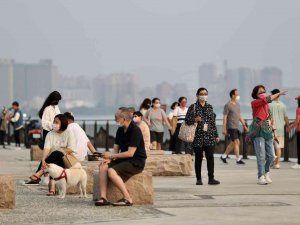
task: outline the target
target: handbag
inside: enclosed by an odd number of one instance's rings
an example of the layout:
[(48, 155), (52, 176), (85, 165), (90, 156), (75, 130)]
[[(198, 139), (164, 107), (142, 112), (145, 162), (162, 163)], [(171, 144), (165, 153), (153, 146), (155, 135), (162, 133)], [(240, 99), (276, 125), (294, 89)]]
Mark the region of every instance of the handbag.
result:
[[(190, 143), (194, 142), (196, 130), (198, 124), (196, 123), (195, 123), (192, 125), (187, 125), (185, 121), (184, 120), (181, 126), (179, 131), (178, 138), (185, 142)], [(194, 116), (195, 114), (195, 103), (194, 105)]]
[(79, 162), (77, 158), (71, 153), (72, 154), (68, 154), (63, 156), (63, 161), (66, 169), (67, 167), (67, 169), (70, 168), (75, 165), (75, 164)]

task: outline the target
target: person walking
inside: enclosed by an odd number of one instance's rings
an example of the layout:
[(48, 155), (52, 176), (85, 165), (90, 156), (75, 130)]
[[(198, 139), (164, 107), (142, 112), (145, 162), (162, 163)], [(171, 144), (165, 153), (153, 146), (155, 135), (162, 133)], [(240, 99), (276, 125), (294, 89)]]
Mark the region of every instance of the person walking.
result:
[(173, 130), (169, 122), (168, 121), (166, 114), (160, 107), (161, 106), (159, 98), (154, 98), (152, 101), (152, 108), (149, 109), (146, 113), (145, 117), (148, 124), (150, 128), (150, 135), (152, 146), (153, 149), (157, 150), (161, 150), (161, 146), (163, 142), (164, 128), (164, 123), (168, 126), (169, 130)]
[(223, 114), (223, 133), (226, 139), (228, 135), (231, 141), (229, 145), (227, 147), (224, 153), (225, 154), (222, 154), (220, 158), (223, 162), (223, 163), (227, 163), (226, 159), (229, 154), (233, 149), (236, 157), (236, 164), (241, 164), (241, 165), (245, 164), (244, 161), (243, 162), (239, 153), (240, 149), (240, 139), (239, 122), (241, 122), (245, 131), (248, 131), (245, 121), (242, 116), (241, 113), (240, 106), (238, 102), (240, 98), (240, 95), (238, 89), (234, 89), (229, 92), (230, 97), (230, 101), (229, 102), (225, 104)]
[(252, 94), (252, 98), (254, 99), (251, 103), (253, 118), (253, 120), (249, 130), (250, 132), (254, 132), (253, 141), (257, 160), (258, 176), (258, 185), (264, 185), (272, 183), (270, 176), (270, 166), (273, 161), (275, 157), (273, 141), (273, 122), (272, 115), (269, 104), (275, 99), (282, 95), (284, 95), (288, 92), (285, 91), (272, 95), (267, 96), (265, 88), (263, 85), (258, 85), (253, 88)]
[(38, 146), (42, 149), (44, 148), (44, 144), (45, 142), (46, 136), (52, 129), (53, 122), (56, 115), (60, 114), (60, 111), (58, 106), (59, 102), (61, 99), (61, 94), (57, 91), (52, 91), (46, 99), (38, 114), (42, 122), (43, 134), (43, 142)]
[(12, 103), (12, 108), (14, 109), (14, 113), (10, 120), (13, 124), (14, 132), (15, 146), (18, 148), (22, 147), (19, 145), (21, 144), (20, 135), (24, 124), (23, 123), (23, 115), (19, 107), (19, 103), (16, 101)]
[(203, 156), (203, 152), (205, 152), (207, 162), (208, 178), (208, 185), (217, 185), (221, 183), (214, 178), (214, 157), (213, 153), (214, 151), (214, 147), (220, 140), (217, 129), (215, 120), (216, 116), (211, 105), (207, 103), (208, 97), (208, 92), (206, 88), (202, 87), (198, 89), (196, 94), (197, 98), (197, 101), (189, 107), (186, 116), (185, 121), (187, 125), (192, 125), (196, 123), (198, 124), (196, 130), (195, 136), (193, 144), (193, 148), (195, 155), (195, 171), (197, 180), (196, 185), (203, 185), (201, 173), (202, 162)]
[(176, 138), (174, 138), (174, 136), (177, 124), (177, 119), (178, 118), (174, 117), (174, 111), (178, 105), (178, 102), (174, 102), (171, 104), (170, 111), (168, 114), (168, 120), (173, 130), (169, 131), (170, 136), (170, 140), (169, 149), (173, 153), (175, 154)]
[[(288, 118), (285, 104), (283, 102), (279, 101), (279, 96), (273, 100), (269, 105), (270, 105), (270, 109), (273, 117), (275, 129), (274, 130), (274, 135), (275, 139), (274, 141), (275, 153), (276, 157), (273, 163), (273, 167), (274, 169), (278, 169), (280, 168), (280, 164), (281, 152), (284, 147), (284, 132), (285, 134), (284, 126), (286, 126), (286, 130), (289, 131), (290, 129), (289, 120)], [(274, 95), (280, 93), (280, 89), (275, 89), (271, 91), (271, 94)]]
[(140, 106), (139, 111), (142, 113), (143, 117), (145, 116), (147, 111), (150, 109), (151, 105), (151, 99), (147, 98), (145, 98)]
[(4, 106), (1, 112), (0, 119), (0, 145), (2, 145), (4, 149), (5, 148), (5, 144), (4, 140), (6, 135), (7, 125), (7, 121), (6, 117), (7, 115), (7, 111), (5, 107)]
[(296, 129), (297, 146), (297, 163), (291, 167), (294, 169), (300, 169), (300, 94), (296, 99), (298, 103), (298, 106), (296, 110), (296, 119), (293, 124), (293, 128), (294, 126)]

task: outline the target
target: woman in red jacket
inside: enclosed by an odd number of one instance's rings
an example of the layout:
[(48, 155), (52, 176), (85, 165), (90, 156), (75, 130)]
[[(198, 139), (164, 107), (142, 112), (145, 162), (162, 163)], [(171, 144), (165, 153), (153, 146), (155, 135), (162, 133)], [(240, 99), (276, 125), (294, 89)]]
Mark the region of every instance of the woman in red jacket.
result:
[(265, 88), (263, 85), (259, 85), (253, 88), (252, 95), (253, 100), (251, 104), (253, 115), (253, 121), (250, 127), (250, 131), (256, 131), (255, 136), (253, 141), (257, 160), (258, 174), (258, 184), (263, 185), (270, 183), (272, 183), (269, 172), (270, 166), (273, 161), (275, 157), (273, 142), (273, 124), (272, 115), (268, 104), (281, 95), (284, 95), (288, 92), (284, 91), (273, 95), (267, 96)]

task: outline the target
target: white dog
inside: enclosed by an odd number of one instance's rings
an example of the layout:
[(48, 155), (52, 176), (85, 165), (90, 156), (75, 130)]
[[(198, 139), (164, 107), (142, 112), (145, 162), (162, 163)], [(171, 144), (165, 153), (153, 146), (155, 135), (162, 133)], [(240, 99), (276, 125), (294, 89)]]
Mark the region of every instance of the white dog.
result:
[(86, 193), (87, 175), (85, 170), (83, 170), (80, 163), (77, 163), (72, 167), (68, 169), (63, 169), (62, 167), (58, 166), (55, 164), (47, 164), (45, 171), (46, 172), (48, 172), (51, 177), (55, 180), (55, 185), (57, 186), (59, 193), (59, 198), (65, 198), (66, 190), (67, 187), (71, 186), (75, 186), (77, 185), (80, 190), (80, 197), (87, 197)]

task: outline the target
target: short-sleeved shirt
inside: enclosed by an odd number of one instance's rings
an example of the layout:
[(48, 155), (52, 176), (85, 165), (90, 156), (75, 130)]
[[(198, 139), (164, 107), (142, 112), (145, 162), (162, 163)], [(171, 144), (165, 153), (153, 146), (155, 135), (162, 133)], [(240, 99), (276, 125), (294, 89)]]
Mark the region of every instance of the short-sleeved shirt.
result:
[(151, 131), (160, 132), (164, 132), (164, 121), (168, 120), (167, 119), (166, 113), (161, 109), (156, 110), (158, 111), (154, 111), (152, 108), (147, 111), (146, 116), (150, 122), (150, 129)]
[(147, 157), (144, 144), (143, 136), (141, 131), (139, 127), (133, 122), (131, 122), (127, 129), (127, 131), (122, 127), (118, 128), (116, 135), (115, 144), (119, 146), (120, 152), (124, 152), (128, 151), (129, 147), (136, 147), (136, 150), (132, 158), (118, 159), (116, 160), (119, 161), (123, 161), (127, 160), (131, 162), (134, 166), (143, 168), (145, 166), (145, 162)]
[(284, 135), (285, 117), (287, 116), (286, 107), (281, 101), (272, 101), (269, 105), (270, 109), (272, 113), (273, 119), (275, 123), (276, 135), (280, 136), (284, 136)]
[(179, 124), (183, 123), (183, 122), (185, 119), (188, 109), (186, 106), (183, 110), (181, 107), (176, 107), (174, 111), (174, 116), (178, 117), (177, 118), (177, 123)]
[(76, 123), (70, 123), (68, 126), (68, 130), (70, 130), (74, 135), (76, 143), (76, 148), (74, 152), (75, 157), (80, 161), (83, 161), (87, 155), (88, 149), (87, 145), (90, 140), (88, 138), (84, 130)]
[(52, 130), (47, 134), (45, 142), (44, 149), (50, 149), (50, 152), (48, 153), (52, 153), (54, 151), (59, 151), (64, 152), (63, 148), (68, 148), (72, 150), (74, 152), (76, 148), (76, 143), (74, 135), (71, 131), (68, 129), (61, 133), (58, 133)]
[[(300, 117), (300, 107), (298, 107), (296, 111), (296, 116)], [(297, 131), (300, 132), (300, 121), (297, 126)]]
[(239, 121), (241, 112), (240, 109), (240, 104), (236, 102), (234, 105), (230, 100), (224, 107), (223, 115), (227, 115), (227, 129), (238, 129), (239, 127)]

